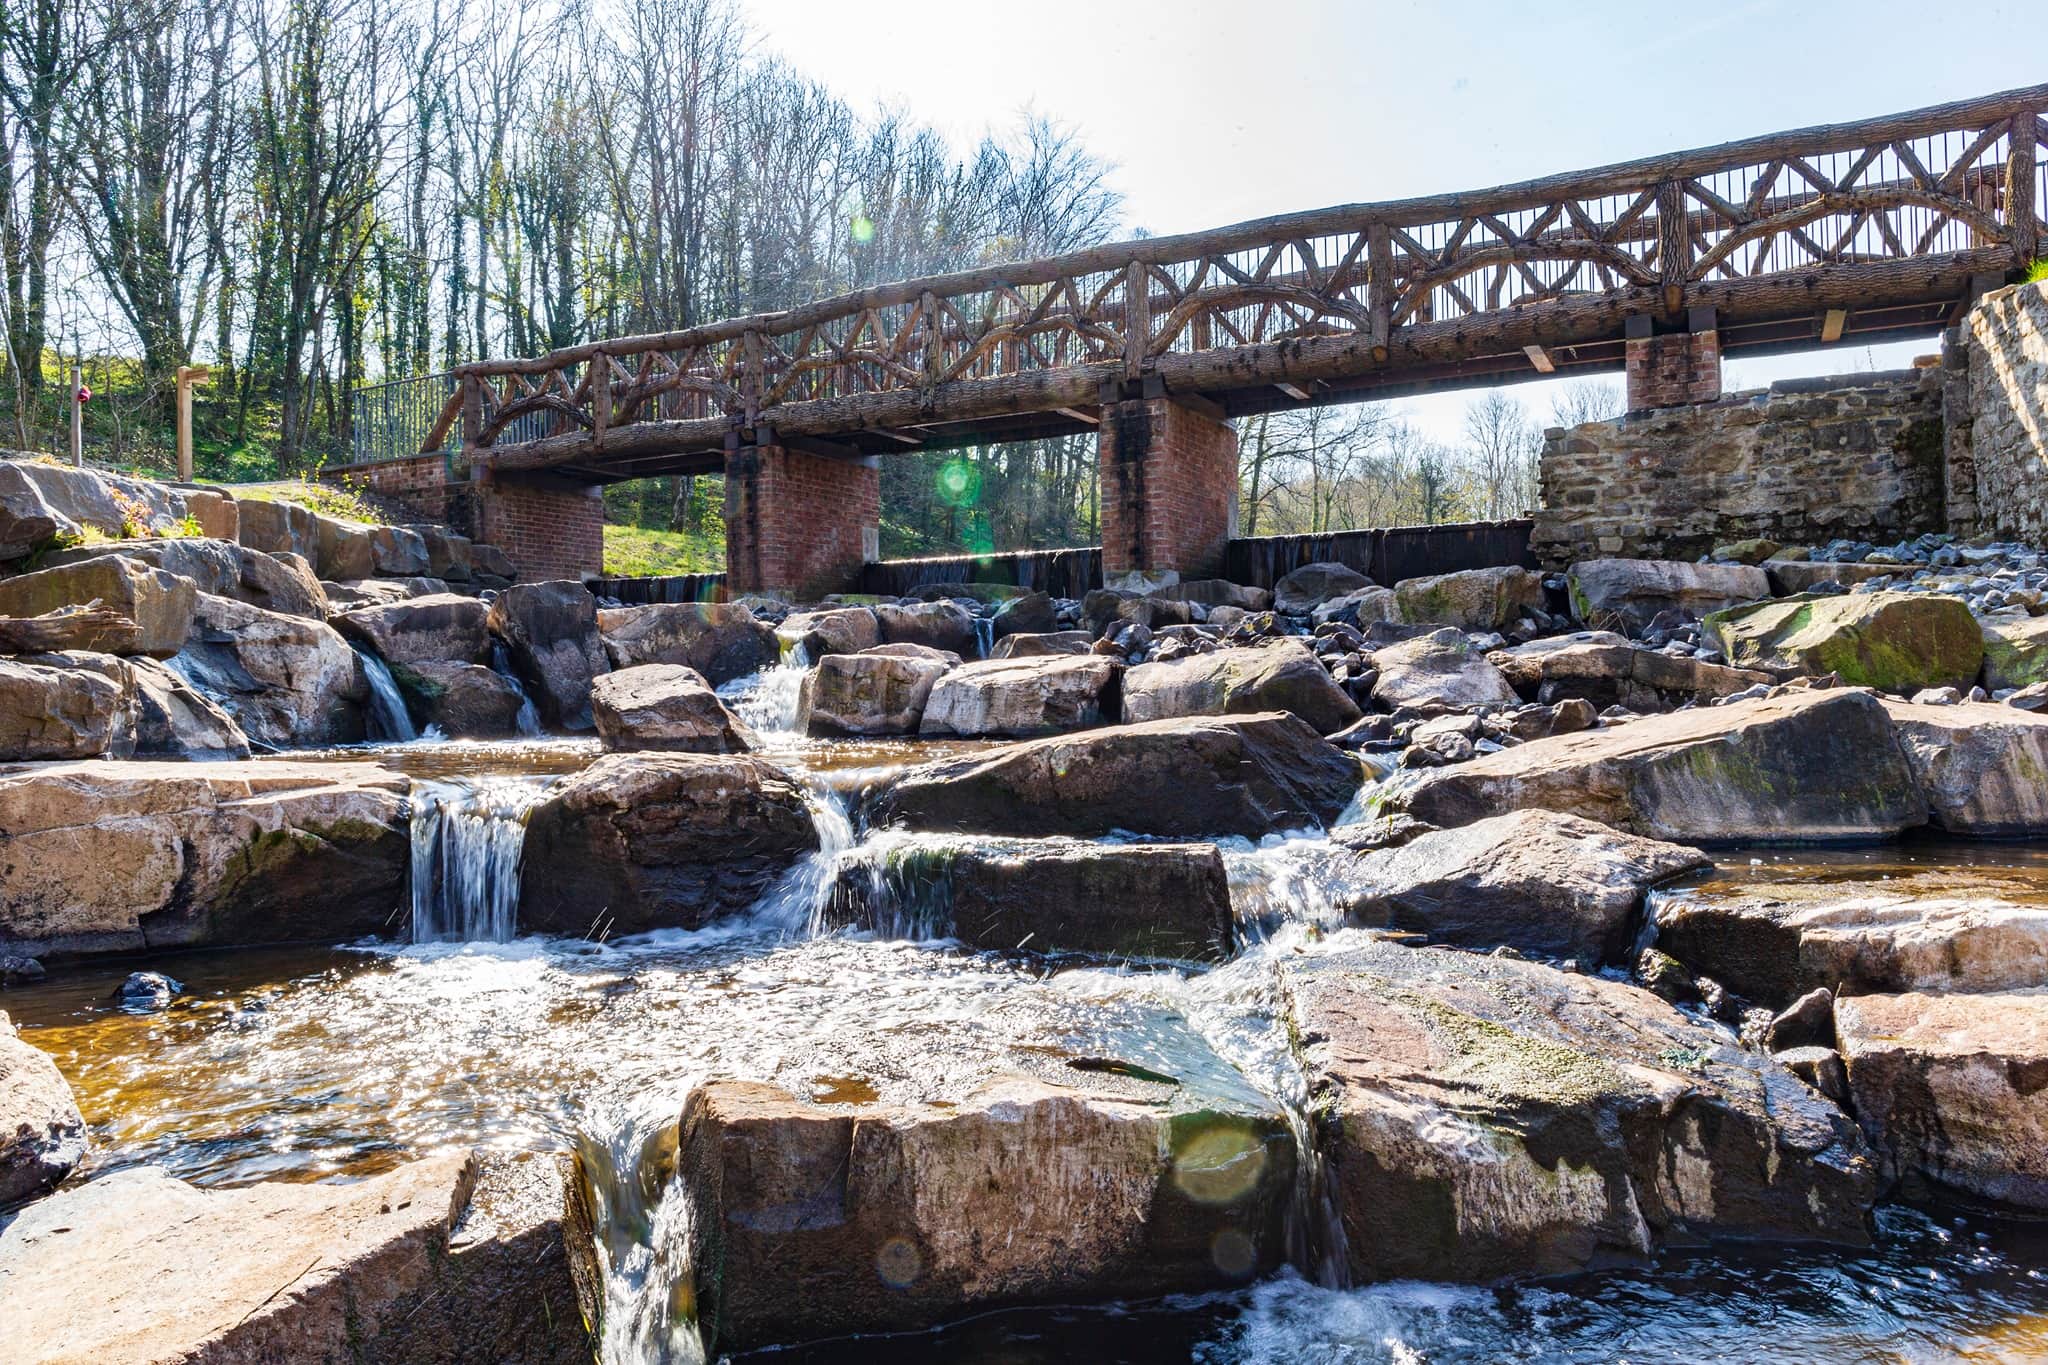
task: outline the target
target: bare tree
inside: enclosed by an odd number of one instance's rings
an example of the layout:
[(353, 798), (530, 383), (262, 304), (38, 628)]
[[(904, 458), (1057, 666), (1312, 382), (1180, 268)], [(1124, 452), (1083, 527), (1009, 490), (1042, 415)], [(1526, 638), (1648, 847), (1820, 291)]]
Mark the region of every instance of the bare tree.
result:
[(1624, 414), (1626, 403), (1621, 386), (1610, 381), (1598, 379), (1578, 379), (1560, 386), (1553, 395), (1551, 410), (1552, 425), (1568, 429), (1591, 422), (1611, 420)]
[(1541, 438), (1520, 402), (1496, 388), (1469, 402), (1465, 414), (1466, 459), (1478, 493), (1478, 502), (1488, 520), (1498, 520), (1519, 513), (1530, 505)]

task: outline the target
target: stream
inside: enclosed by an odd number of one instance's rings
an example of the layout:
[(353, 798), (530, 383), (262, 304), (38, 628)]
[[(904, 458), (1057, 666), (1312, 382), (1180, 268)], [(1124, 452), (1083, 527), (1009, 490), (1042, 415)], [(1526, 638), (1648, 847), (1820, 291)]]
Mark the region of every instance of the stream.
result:
[[(601, 943), (514, 935), (524, 816), (550, 783), (596, 757), (592, 740), (412, 741), (310, 755), (390, 764), (413, 778), (413, 897), (409, 935), (342, 946), (195, 952), (69, 968), (3, 999), (27, 1040), (55, 1056), (93, 1130), (86, 1176), (147, 1163), (203, 1185), (360, 1177), (451, 1147), (582, 1151), (606, 1215), (608, 1363), (690, 1359), (690, 1341), (667, 1317), (675, 1232), (638, 1192), (634, 1170), (694, 1084), (713, 1076), (776, 1082), (796, 1094), (841, 1104), (950, 1100), (998, 1073), (1111, 1057), (1177, 1078), (1193, 1098), (1274, 1102), (1291, 1120), (1304, 1158), (1288, 1228), (1287, 1269), (1242, 1291), (1137, 1304), (1004, 1310), (928, 1333), (755, 1352), (758, 1362), (1180, 1362), (1543, 1360), (2010, 1360), (2048, 1357), (2048, 1222), (1948, 1208), (1884, 1208), (1870, 1251), (1730, 1247), (1665, 1255), (1654, 1264), (1500, 1288), (1401, 1283), (1345, 1287), (1341, 1238), (1307, 1140), (1307, 1087), (1279, 1015), (1277, 963), (1283, 955), (1329, 951), (1351, 938), (1316, 886), (1331, 846), (1315, 837), (1222, 843), (1244, 951), (1218, 968), (965, 952), (913, 903), (896, 907), (890, 935), (830, 930), (824, 904), (842, 872), (874, 864), (883, 835), (857, 843), (844, 798), (882, 769), (982, 745), (811, 741), (792, 732), (798, 669), (783, 665), (724, 690), (772, 759), (810, 783), (821, 845), (743, 916), (697, 932), (665, 931)], [(1721, 855), (1721, 875), (1824, 879), (1847, 868), (1937, 876), (1949, 859), (1986, 859), (2048, 892), (2048, 855), (2028, 848), (1917, 848)], [(187, 992), (162, 1013), (125, 1013), (110, 1000), (117, 983), (142, 966), (177, 976)]]

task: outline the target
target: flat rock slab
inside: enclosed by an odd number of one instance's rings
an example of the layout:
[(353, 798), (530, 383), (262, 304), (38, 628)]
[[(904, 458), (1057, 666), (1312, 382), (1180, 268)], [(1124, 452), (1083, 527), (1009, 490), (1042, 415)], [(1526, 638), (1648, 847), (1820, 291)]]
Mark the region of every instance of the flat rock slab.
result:
[(1557, 1273), (1706, 1236), (1863, 1242), (1879, 1175), (1854, 1127), (1836, 1108), (1783, 1068), (1633, 986), (1528, 962), (1451, 950), (1412, 948), (1348, 933), (1323, 952), (1289, 959), (1283, 967), (1314, 1100), (1324, 1117), (1326, 1172), (1354, 1281), (1406, 1278), (1470, 1280)]
[(0, 949), (36, 956), (142, 950), (177, 946), (344, 940), (388, 929), (402, 901), (409, 855), (405, 808), (409, 779), (373, 764), (255, 761), (208, 763), (91, 761), (0, 771)]
[(680, 1163), (693, 1204), (698, 1318), (712, 1353), (867, 1331), (912, 1329), (1003, 1305), (1152, 1296), (1235, 1286), (1277, 1263), (1294, 1171), (1295, 1145), (1283, 1118), (1269, 1107), (1191, 1101), (1171, 1077), (1125, 1077), (1064, 1069), (1060, 1082), (1033, 1075), (1000, 1076), (952, 1104), (940, 1105), (818, 1105), (768, 1085), (720, 1081), (695, 1091), (682, 1113)]
[(1526, 954), (1575, 959), (1587, 965), (1621, 958), (1649, 886), (1710, 863), (1697, 849), (1629, 835), (1578, 817), (1533, 809), (1483, 820), (1461, 828), (1426, 833), (1399, 847), (1351, 855), (1337, 873), (1335, 903), (1360, 925), (1419, 933), (1432, 941), (1483, 951), (1506, 945)]
[(842, 867), (834, 899), (838, 917), (902, 938), (953, 937), (975, 949), (1089, 953), (1120, 957), (1224, 960), (1237, 944), (1225, 862), (1215, 844), (1105, 843), (1073, 839), (1019, 839), (936, 835), (884, 836), (872, 843), (868, 859)]
[(1857, 1116), (1875, 1145), (1888, 1154), (1898, 1174), (2028, 1210), (2048, 1212), (2048, 989), (1970, 994), (1906, 994), (1853, 997), (1836, 1003), (1836, 1025)]
[(1750, 874), (1737, 867), (1726, 875), (1663, 891), (1657, 898), (1658, 945), (1697, 974), (1705, 974), (1746, 998), (1777, 1009), (1822, 986), (1843, 996), (1906, 991), (1979, 991), (2048, 985), (2048, 871), (1884, 863), (1862, 871), (1850, 866), (1812, 868), (1808, 877), (1776, 875), (1768, 865)]
[(1578, 814), (1635, 834), (1690, 843), (1813, 841), (1889, 837), (1927, 822), (1927, 803), (1902, 745), (1880, 700), (1860, 691), (1808, 690), (1760, 701), (1653, 716), (1621, 726), (1544, 739), (1388, 784), (1383, 805), (1439, 826), (1456, 826), (1515, 809), (1540, 808)]
[(1972, 837), (2014, 837), (2048, 835), (2048, 716), (1990, 702), (1935, 706), (1887, 701), (1886, 705), (1929, 804), (1931, 822), (1942, 829)]
[(1089, 728), (1115, 718), (1118, 679), (1123, 670), (1119, 662), (1097, 654), (1056, 654), (1039, 657), (1014, 657), (971, 662), (945, 672), (932, 687), (922, 711), (917, 732), (929, 736), (1035, 736)]
[(1685, 701), (1706, 701), (1775, 681), (1773, 675), (1677, 657), (1642, 647), (1613, 632), (1591, 631), (1543, 639), (1489, 653), (1486, 657), (1524, 698), (1546, 704), (1573, 697), (1586, 700), (1601, 708), (1618, 704), (1635, 711), (1660, 711)]
[(346, 1184), (267, 1184), (231, 1190), (201, 1190), (150, 1168), (119, 1171), (34, 1204), (0, 1233), (0, 1299), (7, 1307), (8, 1360), (28, 1365), (92, 1365), (144, 1361), (238, 1362), (588, 1361), (589, 1354), (560, 1242), (561, 1178), (541, 1171), (541, 1196), (522, 1190), (537, 1172), (450, 1154), (421, 1160), (372, 1179)]
[(1011, 744), (984, 753), (912, 767), (867, 799), (863, 813), (869, 824), (939, 832), (1100, 836), (1116, 831), (1169, 836), (1266, 833), (1325, 824), (1341, 812), (1355, 794), (1361, 775), (1357, 763), (1291, 714), (1275, 713), (1251, 716), (1187, 718), (1116, 727)]

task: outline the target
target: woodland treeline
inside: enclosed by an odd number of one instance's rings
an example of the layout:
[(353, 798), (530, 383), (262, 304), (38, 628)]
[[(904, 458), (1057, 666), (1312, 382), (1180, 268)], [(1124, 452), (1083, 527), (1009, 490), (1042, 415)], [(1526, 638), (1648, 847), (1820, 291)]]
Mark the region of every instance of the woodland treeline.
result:
[[(63, 447), (70, 360), (85, 362), (89, 454), (106, 463), (168, 469), (172, 375), (187, 362), (214, 367), (198, 401), (198, 463), (205, 478), (270, 478), (349, 458), (361, 385), (433, 374), (471, 358), (512, 355), (788, 306), (873, 283), (1084, 247), (1126, 230), (1108, 166), (1057, 121), (1031, 114), (963, 149), (901, 111), (864, 112), (765, 53), (735, 0), (5, 0), (0, 5), (0, 336), (0, 439), (27, 450)], [(1244, 425), (1247, 533), (1448, 518), (1527, 506), (1532, 431), (1519, 406), (1503, 400), (1489, 433), (1448, 449), (1423, 443), (1382, 407), (1253, 419)], [(1087, 543), (1097, 527), (1093, 441), (1072, 438), (886, 461), (884, 551), (892, 555)], [(622, 485), (607, 497), (615, 519), (705, 536), (717, 529), (715, 480)]]

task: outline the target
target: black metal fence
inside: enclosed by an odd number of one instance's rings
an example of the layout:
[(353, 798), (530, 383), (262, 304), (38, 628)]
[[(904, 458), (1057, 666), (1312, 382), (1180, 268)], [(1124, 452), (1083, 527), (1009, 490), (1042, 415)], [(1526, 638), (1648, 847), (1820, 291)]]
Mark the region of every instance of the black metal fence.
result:
[[(352, 463), (368, 463), (415, 457), (423, 452), (421, 448), (457, 386), (452, 373), (439, 372), (358, 387), (354, 390), (350, 437)], [(546, 412), (532, 412), (511, 421), (497, 438), (498, 443), (533, 440), (548, 435), (553, 415)], [(461, 422), (452, 424), (438, 450), (452, 460), (462, 449)]]
[(1306, 563), (1338, 561), (1387, 586), (1403, 579), (1478, 568), (1514, 565), (1538, 567), (1530, 543), (1533, 520), (1515, 520), (1345, 531), (1325, 534), (1240, 538), (1227, 543), (1223, 577), (1241, 585), (1270, 588), (1276, 581)]
[(864, 565), (856, 584), (858, 592), (888, 596), (905, 596), (918, 589), (946, 583), (995, 584), (1045, 592), (1056, 597), (1077, 597), (1102, 584), (1101, 553), (1099, 546), (1078, 548), (878, 562)]
[(686, 575), (598, 578), (587, 581), (589, 589), (598, 596), (612, 598), (628, 605), (640, 605), (724, 600), (726, 574), (720, 572)]

